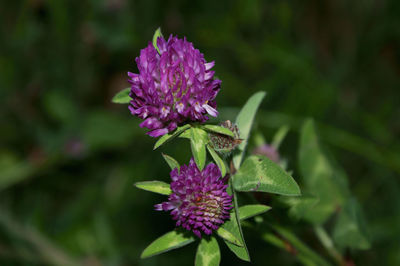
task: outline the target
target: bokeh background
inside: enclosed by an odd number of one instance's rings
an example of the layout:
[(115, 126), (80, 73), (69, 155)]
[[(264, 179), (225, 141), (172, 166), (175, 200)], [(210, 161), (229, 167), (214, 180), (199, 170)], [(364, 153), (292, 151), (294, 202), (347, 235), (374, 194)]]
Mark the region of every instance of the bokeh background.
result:
[[(152, 240), (174, 227), (169, 215), (153, 211), (153, 205), (162, 201), (165, 197), (138, 190), (132, 184), (137, 181), (157, 179), (167, 181), (169, 168), (158, 151), (151, 151), (154, 140), (138, 127), (139, 120), (131, 116), (126, 105), (111, 104), (111, 98), (116, 92), (128, 86), (126, 71), (136, 72), (135, 58), (151, 39), (155, 29), (161, 25), (164, 35), (174, 34), (184, 36), (203, 52), (208, 61), (216, 60), (216, 75), (224, 82), (217, 98), (223, 117), (231, 117), (252, 93), (264, 89), (268, 94), (257, 117), (256, 128), (269, 139), (280, 125), (287, 124), (292, 128), (281, 149), (297, 179), (298, 130), (305, 117), (313, 117), (316, 121), (321, 141), (332, 153), (348, 174), (351, 190), (363, 207), (372, 241), (371, 250), (350, 253), (356, 265), (400, 265), (400, 0), (325, 0), (291, 1), (287, 0), (181, 1), (158, 1), (98, 0), (64, 1), (26, 0), (22, 1), (1, 1), (0, 9), (0, 265), (189, 265), (193, 263), (196, 246), (192, 245), (143, 261), (139, 259), (141, 252)], [(254, 265), (298, 265), (295, 256), (261, 241), (256, 233), (245, 232)], [(161, 149), (185, 164), (190, 157), (188, 142), (179, 141)], [(221, 241), (223, 265), (249, 265), (238, 260)], [(315, 240), (303, 234), (305, 241), (318, 250)], [(300, 223), (301, 231), (307, 231), (307, 227)]]

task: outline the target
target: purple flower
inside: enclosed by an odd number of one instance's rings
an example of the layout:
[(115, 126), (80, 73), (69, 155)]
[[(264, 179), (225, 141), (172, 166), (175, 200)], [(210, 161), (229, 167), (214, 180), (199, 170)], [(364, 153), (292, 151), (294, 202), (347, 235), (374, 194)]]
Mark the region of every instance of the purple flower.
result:
[(280, 161), (280, 156), (278, 152), (274, 146), (266, 144), (263, 145), (258, 147), (253, 150), (253, 154), (257, 155), (261, 155), (265, 156), (271, 160), (276, 163), (279, 163)]
[(158, 137), (174, 130), (178, 125), (189, 121), (204, 122), (208, 120), (208, 115), (215, 116), (219, 115), (217, 114), (215, 98), (220, 88), (221, 81), (213, 78), (215, 73), (210, 69), (215, 65), (214, 61), (207, 63), (204, 58), (203, 54), (193, 47), (193, 44), (184, 39), (179, 39), (171, 35), (167, 41), (162, 37), (157, 38), (157, 45), (160, 52), (159, 54), (150, 41), (147, 47), (141, 50), (140, 56), (136, 58), (139, 74), (128, 72), (130, 78), (131, 88), (130, 97), (132, 98), (129, 108), (132, 114), (145, 120), (139, 125), (153, 131), (146, 133), (153, 137)]
[(230, 218), (229, 210), (232, 209), (232, 197), (226, 192), (227, 186), (221, 176), (220, 171), (216, 165), (212, 163), (209, 164), (200, 172), (192, 157), (188, 166), (184, 165), (180, 166), (180, 171), (176, 167), (170, 174), (172, 180), (171, 184), (171, 188), (173, 192), (169, 197), (169, 201), (155, 205), (155, 209), (160, 211), (162, 210), (167, 211), (172, 210), (171, 215), (176, 222), (176, 226), (181, 226), (186, 229), (191, 231), (200, 238), (202, 232), (209, 235), (227, 220)]

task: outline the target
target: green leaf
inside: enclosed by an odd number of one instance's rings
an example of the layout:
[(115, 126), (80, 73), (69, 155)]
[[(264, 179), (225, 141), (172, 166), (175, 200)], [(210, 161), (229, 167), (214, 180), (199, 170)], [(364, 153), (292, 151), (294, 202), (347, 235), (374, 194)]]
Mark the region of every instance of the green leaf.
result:
[(345, 202), (347, 188), (342, 179), (344, 174), (337, 169), (335, 169), (325, 154), (320, 146), (316, 132), (313, 120), (309, 119), (304, 124), (301, 130), (299, 154), (299, 166), (304, 188), (313, 196), (315, 196), (319, 201), (315, 206), (304, 214), (304, 218), (310, 222), (317, 225), (323, 223), (334, 213), (338, 206), (340, 206)]
[(281, 168), (281, 167), (264, 156), (253, 155), (248, 157), (237, 172), (233, 177), (233, 184), (236, 191), (258, 191), (294, 196), (300, 195), (300, 190), (294, 179)]
[(119, 92), (112, 98), (112, 102), (115, 103), (121, 104), (125, 104), (129, 103), (132, 99), (129, 95), (131, 88), (125, 88)]
[(239, 169), (240, 165), (242, 161), (250, 133), (251, 128), (258, 108), (261, 102), (267, 93), (264, 92), (258, 92), (251, 96), (239, 113), (236, 119), (236, 125), (238, 126), (240, 134), (240, 138), (243, 139), (242, 143), (238, 146), (237, 151), (233, 158), (234, 165), (236, 169)]
[(179, 135), (179, 138), (182, 138), (191, 139), (191, 130), (187, 130), (183, 132), (181, 132), (183, 133)]
[(153, 150), (157, 149), (159, 147), (168, 141), (169, 141), (187, 130), (188, 128), (189, 130), (190, 126), (191, 125), (187, 124), (186, 125), (179, 127), (172, 132), (169, 133), (164, 135), (158, 139), (158, 140), (155, 144), (153, 148)]
[(218, 235), (226, 241), (227, 241), (237, 246), (243, 247), (242, 246), (241, 241), (234, 235), (233, 234), (222, 227), (220, 227), (216, 232)]
[(204, 168), (206, 160), (206, 145), (208, 141), (208, 137), (207, 132), (200, 128), (193, 127), (192, 129), (191, 127), (191, 149), (196, 163), (200, 171)]
[(14, 153), (4, 151), (0, 153), (0, 191), (1, 191), (21, 182), (32, 176), (35, 171), (35, 167), (27, 160), (21, 159), (17, 157)]
[(208, 145), (207, 144), (207, 148), (213, 159), (217, 165), (221, 172), (221, 176), (224, 177), (225, 177), (227, 171), (225, 163), (220, 157), (214, 150), (213, 148)]
[(180, 166), (178, 162), (172, 157), (163, 153), (162, 154), (162, 155), (165, 160), (170, 167), (171, 169), (172, 170), (176, 168), (180, 169)]
[(152, 192), (153, 192), (164, 195), (170, 195), (172, 192), (169, 184), (161, 181), (141, 181), (143, 182), (138, 182), (134, 184), (137, 188)]
[(272, 244), (288, 251), (288, 242), (292, 248), (296, 253), (296, 257), (305, 265), (325, 266), (329, 266), (330, 264), (322, 258), (319, 254), (314, 251), (309, 247), (300, 239), (293, 233), (287, 229), (283, 227), (276, 225), (272, 225), (272, 227), (278, 236), (271, 234), (266, 233), (263, 237), (264, 239)]
[(272, 140), (271, 144), (277, 149), (278, 149), (283, 140), (286, 136), (289, 130), (289, 126), (287, 125), (283, 125), (285, 126), (280, 127), (276, 133), (275, 134)]
[(215, 125), (202, 125), (201, 127), (206, 130), (209, 131), (225, 135), (232, 137), (234, 137), (234, 133), (229, 129), (221, 126)]
[(369, 249), (370, 245), (369, 238), (366, 232), (366, 228), (364, 218), (361, 209), (359, 205), (355, 199), (350, 199), (341, 211), (336, 222), (333, 233), (333, 238), (335, 242), (340, 247), (344, 248), (346, 247), (358, 249)]
[(237, 196), (232, 187), (231, 181), (228, 186), (227, 191), (230, 195), (233, 195), (234, 207), (231, 211), (230, 216), (230, 220), (224, 223), (221, 227), (225, 229), (234, 235), (238, 239), (239, 239), (242, 246), (238, 246), (230, 243), (229, 241), (225, 241), (226, 244), (231, 251), (239, 258), (245, 261), (249, 261), (250, 263), (250, 258), (248, 250), (244, 239), (242, 230), (239, 217), (238, 209)]
[(217, 241), (213, 236), (208, 239), (204, 237), (201, 240), (196, 253), (195, 262), (195, 266), (217, 266), (220, 264), (221, 256), (219, 246)]
[(261, 214), (266, 212), (272, 208), (270, 207), (265, 205), (257, 204), (251, 204), (253, 205), (248, 205), (240, 206), (239, 209), (239, 214), (240, 220), (244, 220)]
[(158, 37), (163, 37), (162, 32), (161, 34), (161, 29), (159, 26), (155, 32), (153, 36), (153, 38), (152, 42), (154, 47), (160, 55), (160, 51), (157, 45), (157, 41)]
[(191, 243), (195, 240), (193, 236), (190, 236), (181, 232), (175, 230), (170, 232), (169, 232), (158, 238), (154, 241), (147, 247), (145, 249), (142, 253), (141, 256), (142, 259), (154, 256), (175, 249), (182, 247)]
[(308, 213), (306, 212), (312, 211), (314, 207), (319, 201), (319, 199), (315, 197), (311, 196), (303, 196), (299, 197), (282, 197), (281, 200), (285, 203), (290, 206), (289, 213), (289, 215), (295, 219), (299, 219), (303, 217)]

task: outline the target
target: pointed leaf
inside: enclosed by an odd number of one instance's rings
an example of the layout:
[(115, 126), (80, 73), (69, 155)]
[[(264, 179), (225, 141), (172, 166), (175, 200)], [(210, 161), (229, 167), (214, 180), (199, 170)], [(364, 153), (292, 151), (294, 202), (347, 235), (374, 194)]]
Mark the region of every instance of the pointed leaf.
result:
[(299, 157), (299, 166), (305, 191), (307, 191), (319, 200), (315, 206), (304, 214), (304, 219), (305, 219), (314, 224), (322, 224), (336, 211), (337, 207), (342, 205), (346, 198), (345, 194), (348, 189), (346, 185), (342, 185), (343, 174), (334, 167), (322, 149), (319, 142), (313, 120), (309, 119), (304, 124), (301, 130), (300, 138)]
[(196, 128), (194, 126), (191, 130), (191, 140), (190, 138), (191, 144), (191, 149), (196, 163), (200, 171), (204, 168), (205, 163), (206, 159), (206, 145), (208, 141), (208, 137), (207, 132), (200, 128)]
[(205, 129), (205, 130), (221, 134), (226, 135), (232, 137), (234, 137), (234, 133), (229, 129), (221, 126), (215, 125), (204, 125), (201, 127)]
[(217, 266), (220, 264), (221, 256), (219, 246), (217, 241), (214, 237), (210, 237), (210, 239), (202, 238), (199, 245), (196, 253), (195, 262), (195, 266)]
[(311, 196), (303, 196), (299, 197), (282, 197), (281, 200), (285, 203), (290, 206), (289, 215), (295, 219), (299, 219), (305, 216), (308, 212), (313, 210), (314, 206), (319, 202), (319, 199), (315, 197)]
[(250, 258), (248, 250), (244, 239), (242, 230), (239, 217), (238, 208), (237, 198), (236, 194), (232, 188), (232, 185), (230, 181), (229, 183), (229, 187), (227, 188), (227, 192), (231, 195), (233, 195), (234, 207), (230, 214), (230, 220), (224, 223), (221, 227), (225, 229), (231, 233), (238, 239), (239, 239), (242, 246), (242, 247), (229, 243), (231, 242), (225, 241), (225, 242), (229, 249), (239, 258), (245, 261), (250, 261)]
[(156, 149), (165, 143), (166, 142), (170, 140), (179, 135), (191, 127), (189, 126), (191, 125), (187, 124), (186, 125), (179, 127), (172, 132), (169, 133), (164, 135), (158, 139), (158, 140), (155, 144), (153, 148), (154, 151)]
[(175, 249), (182, 247), (191, 243), (195, 240), (194, 237), (174, 230), (174, 231), (169, 232), (158, 238), (154, 241), (147, 247), (145, 249), (142, 253), (141, 256), (142, 259), (154, 256)]
[(285, 126), (280, 127), (276, 133), (275, 134), (272, 140), (271, 144), (277, 149), (278, 149), (283, 140), (286, 136), (289, 130), (289, 126), (287, 125), (283, 125)]
[[(279, 236), (273, 235), (265, 234), (263, 238), (267, 241), (279, 247), (288, 251), (293, 248), (296, 253), (296, 257), (305, 265), (331, 266), (327, 261), (326, 261), (316, 252), (309, 247), (291, 231), (283, 227), (276, 225), (272, 225), (272, 227), (276, 232)], [(275, 240), (273, 236), (277, 237)], [(306, 265), (305, 262), (309, 262)], [(289, 250), (288, 247), (291, 247)]]
[(213, 159), (217, 165), (221, 172), (221, 176), (224, 177), (225, 177), (227, 171), (225, 163), (220, 157), (214, 150), (213, 148), (208, 145), (207, 144), (207, 148)]
[(170, 195), (172, 192), (170, 188), (170, 184), (160, 181), (144, 181), (142, 182), (138, 182), (134, 184), (137, 188), (152, 192), (153, 192), (164, 195)]
[(237, 152), (233, 158), (234, 165), (236, 169), (239, 169), (240, 165), (242, 161), (250, 133), (251, 128), (258, 108), (266, 93), (261, 91), (256, 93), (252, 96), (249, 99), (239, 113), (236, 119), (236, 125), (238, 126), (240, 134), (240, 138), (243, 139), (242, 143), (238, 147)]
[(300, 190), (294, 179), (281, 168), (281, 167), (264, 156), (253, 155), (246, 159), (238, 171), (233, 177), (233, 184), (236, 191), (259, 191), (293, 196), (300, 195)]
[(344, 248), (346, 247), (360, 249), (366, 249), (370, 248), (370, 243), (366, 231), (364, 218), (362, 214), (361, 208), (355, 199), (350, 199), (346, 204), (339, 214), (333, 233), (333, 239), (340, 247)]
[(162, 32), (161, 34), (161, 29), (159, 26), (155, 32), (153, 36), (152, 44), (159, 54), (160, 54), (160, 51), (157, 45), (157, 41), (158, 37), (163, 37)]
[(179, 138), (183, 138), (190, 139), (191, 137), (191, 130), (187, 130), (183, 132), (181, 132), (183, 133), (179, 135)]
[(172, 170), (176, 168), (180, 169), (180, 166), (178, 162), (172, 157), (166, 154), (162, 153), (162, 155), (165, 160), (170, 167), (171, 169)]
[(225, 240), (237, 246), (243, 247), (242, 246), (241, 241), (234, 235), (233, 234), (222, 227), (221, 227), (216, 231), (219, 236)]
[(125, 88), (119, 92), (112, 98), (112, 102), (115, 103), (121, 104), (125, 104), (129, 103), (132, 99), (129, 95), (131, 88)]
[(239, 209), (239, 214), (240, 220), (244, 220), (261, 214), (266, 212), (271, 209), (271, 207), (264, 205), (258, 204), (254, 204), (252, 205), (248, 205), (240, 206)]

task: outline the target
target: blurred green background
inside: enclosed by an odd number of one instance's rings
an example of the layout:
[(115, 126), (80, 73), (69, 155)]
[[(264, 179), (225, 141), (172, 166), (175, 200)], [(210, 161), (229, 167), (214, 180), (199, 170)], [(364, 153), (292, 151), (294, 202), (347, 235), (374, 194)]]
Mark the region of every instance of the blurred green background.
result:
[[(269, 139), (280, 125), (288, 124), (292, 128), (281, 150), (297, 180), (298, 130), (305, 117), (315, 118), (322, 143), (328, 148), (347, 172), (351, 190), (363, 207), (372, 241), (371, 250), (350, 253), (356, 265), (400, 265), (400, 0), (365, 0), (361, 1), (327, 0), (291, 1), (287, 0), (183, 1), (158, 1), (98, 0), (64, 1), (27, 0), (23, 1), (1, 1), (0, 9), (0, 265), (189, 265), (193, 263), (196, 245), (192, 245), (143, 261), (139, 260), (140, 252), (153, 240), (175, 226), (169, 215), (153, 211), (153, 206), (165, 198), (133, 188), (135, 181), (157, 179), (167, 181), (169, 169), (159, 151), (152, 151), (153, 140), (139, 126), (139, 119), (131, 116), (126, 105), (112, 104), (110, 100), (115, 93), (128, 86), (126, 71), (137, 72), (134, 59), (151, 39), (155, 29), (160, 25), (164, 35), (186, 36), (203, 53), (208, 61), (216, 60), (216, 75), (224, 82), (217, 98), (222, 117), (231, 119), (252, 93), (264, 89), (268, 94), (257, 117), (256, 128)], [(245, 232), (254, 265), (298, 265), (295, 256), (262, 241), (255, 232)], [(187, 164), (190, 154), (188, 142), (178, 141), (160, 149)], [(221, 241), (222, 265), (248, 265), (235, 257)], [(315, 240), (307, 235), (307, 226), (300, 222), (292, 226), (299, 228), (302, 239), (318, 250)]]

